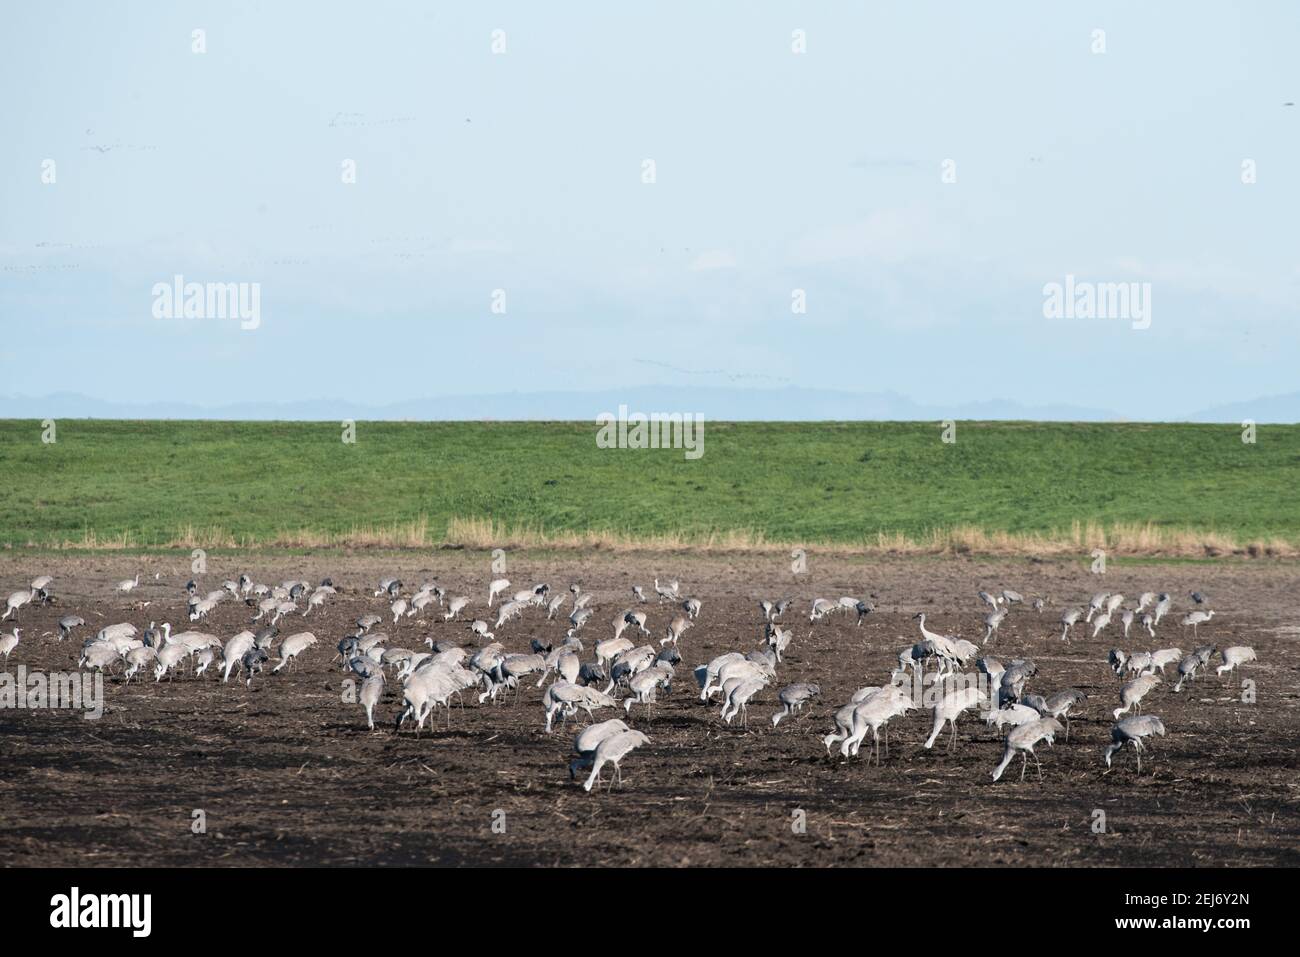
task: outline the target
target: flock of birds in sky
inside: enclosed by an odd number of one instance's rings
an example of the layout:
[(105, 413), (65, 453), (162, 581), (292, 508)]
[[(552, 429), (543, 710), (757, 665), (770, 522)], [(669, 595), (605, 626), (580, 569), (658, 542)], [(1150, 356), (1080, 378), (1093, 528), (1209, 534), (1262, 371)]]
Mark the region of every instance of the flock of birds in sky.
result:
[[(595, 639), (589, 659), (581, 633), (596, 612), (593, 595), (576, 584), (557, 594), (545, 583), (515, 591), (506, 577), (489, 582), (483, 618), (467, 617), (473, 599), (427, 581), (412, 593), (396, 578), (381, 580), (373, 593), (387, 612), (363, 614), (336, 644), (334, 660), (360, 684), (357, 696), (371, 730), (390, 679), (400, 683), (400, 704), (393, 730), (411, 720), (418, 735), (441, 707), (450, 727), (453, 704), (475, 689), (479, 705), (511, 693), (517, 704), (524, 683), (532, 679), (541, 696), (546, 733), (583, 713), (591, 722), (577, 735), (569, 778), (586, 769), (585, 790), (599, 783), (605, 764), (613, 766), (608, 787), (621, 782), (621, 760), (650, 739), (618, 717), (596, 722), (596, 712), (648, 710), (673, 687), (684, 635), (701, 618), (702, 602), (681, 593), (679, 582), (653, 583), (654, 599), (633, 585), (634, 603), (612, 617), (612, 633)], [(887, 755), (889, 723), (924, 706), (933, 720), (923, 747), (930, 750), (947, 726), (955, 749), (957, 720), (973, 708), (991, 728), (1007, 729), (1004, 752), (991, 774), (995, 782), (1018, 755), (1023, 781), (1030, 756), (1043, 777), (1036, 747), (1063, 733), (1068, 743), (1070, 718), (1089, 697), (1070, 687), (1044, 696), (1027, 690), (1038, 669), (1031, 659), (1000, 660), (987, 652), (1021, 595), (1008, 589), (995, 594), (980, 590), (977, 597), (988, 607), (982, 644), (928, 630), (924, 613), (916, 615), (921, 638), (899, 652), (895, 666), (883, 683), (860, 688), (832, 714), (834, 729), (822, 739), (828, 754), (855, 757), (869, 732), (875, 763), (881, 762), (881, 732)], [(250, 689), (257, 677), (292, 668), (319, 640), (308, 630), (279, 635), (291, 615), (307, 619), (339, 593), (330, 579), (260, 584), (243, 574), (204, 594), (194, 580), (186, 584), (186, 617), (195, 625), (223, 603), (242, 600), (252, 612), (251, 626), (226, 640), (200, 629), (174, 633), (168, 621), (141, 631), (129, 621), (108, 625), (84, 639), (77, 667), (108, 673), (120, 667), (127, 683), (145, 670), (158, 682), (188, 668), (198, 678), (215, 666), (223, 682), (238, 674)], [(1140, 773), (1142, 752), (1152, 738), (1167, 733), (1161, 717), (1142, 713), (1142, 701), (1163, 682), (1166, 667), (1177, 665), (1176, 694), (1219, 657), (1218, 676), (1256, 660), (1251, 647), (1204, 644), (1185, 654), (1178, 646), (1130, 653), (1114, 647), (1107, 661), (1120, 682), (1111, 738), (1102, 755), (1107, 768), (1123, 746), (1131, 744)], [(721, 701), (720, 720), (748, 726), (748, 707), (765, 689), (777, 685), (777, 672), (794, 639), (794, 599), (760, 601), (762, 639), (756, 648), (723, 653), (693, 669), (701, 702)], [(1123, 595), (1103, 592), (1060, 616), (1063, 643), (1081, 623), (1094, 639), (1115, 625), (1127, 640), (1135, 624), (1152, 639), (1173, 605), (1170, 594), (1147, 592), (1128, 608)], [(378, 626), (432, 616), (463, 623), (474, 638), (471, 646), (425, 637), (426, 650), (399, 646)], [(44, 575), (8, 596), (2, 620), (16, 623), (0, 640), (6, 668), (21, 639), (17, 622), (25, 606), (54, 604), (53, 578)], [(509, 652), (495, 634), (527, 615), (559, 622), (564, 637), (549, 642), (533, 636), (527, 652)], [(857, 627), (876, 609), (868, 599), (814, 599), (808, 607), (810, 628), (832, 615), (856, 615)], [(821, 696), (818, 683), (800, 682), (778, 687), (773, 728)], [(1194, 608), (1180, 620), (1193, 636), (1214, 617), (1203, 595), (1193, 591)], [(660, 640), (654, 641), (642, 605), (667, 605), (673, 611)], [(66, 641), (86, 625), (85, 618), (69, 613), (47, 637)], [(139, 575), (115, 585), (126, 596), (140, 586)], [(1041, 616), (1047, 600), (1037, 597), (1028, 606)]]

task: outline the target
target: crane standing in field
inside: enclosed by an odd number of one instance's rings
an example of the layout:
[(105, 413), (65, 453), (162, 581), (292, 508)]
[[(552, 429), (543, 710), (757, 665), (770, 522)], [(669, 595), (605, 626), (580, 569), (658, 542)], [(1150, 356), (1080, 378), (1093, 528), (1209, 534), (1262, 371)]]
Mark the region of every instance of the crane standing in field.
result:
[(1132, 708), (1136, 708), (1140, 712), (1140, 703), (1147, 693), (1156, 687), (1162, 681), (1158, 675), (1149, 673), (1140, 675), (1124, 685), (1121, 690), (1121, 707), (1114, 710), (1114, 718), (1118, 721), (1120, 716)]
[(1103, 757), (1107, 767), (1111, 766), (1112, 756), (1123, 748), (1124, 744), (1132, 744), (1135, 752), (1138, 774), (1141, 770), (1140, 756), (1144, 746), (1143, 740), (1154, 736), (1164, 736), (1166, 732), (1162, 720), (1154, 715), (1129, 716), (1117, 723), (1112, 730), (1112, 743), (1103, 750)]
[(1043, 718), (1013, 728), (1007, 735), (1003, 757), (992, 773), (992, 780), (997, 781), (1018, 752), (1022, 758), (1022, 766), (1021, 781), (1023, 781), (1027, 765), (1028, 756), (1034, 756), (1040, 780), (1042, 779), (1041, 765), (1034, 750), (1037, 744), (1046, 741), (1049, 745), (1053, 742), (1055, 734), (1063, 730), (1062, 725), (1053, 718)]
[(1083, 613), (1082, 609), (1076, 608), (1072, 608), (1063, 613), (1060, 621), (1063, 626), (1062, 640), (1068, 642), (1070, 629), (1078, 622)]
[(1252, 647), (1244, 646), (1233, 646), (1224, 649), (1221, 654), (1223, 664), (1216, 669), (1216, 674), (1220, 676), (1226, 672), (1230, 673), (1242, 664), (1256, 661), (1256, 654)]
[(634, 749), (649, 743), (648, 737), (640, 731), (630, 730), (616, 733), (600, 741), (595, 750), (592, 771), (584, 783), (584, 790), (590, 792), (593, 786), (599, 779), (603, 764), (611, 763), (615, 766), (608, 788), (612, 788), (616, 780), (621, 788), (621, 760)]

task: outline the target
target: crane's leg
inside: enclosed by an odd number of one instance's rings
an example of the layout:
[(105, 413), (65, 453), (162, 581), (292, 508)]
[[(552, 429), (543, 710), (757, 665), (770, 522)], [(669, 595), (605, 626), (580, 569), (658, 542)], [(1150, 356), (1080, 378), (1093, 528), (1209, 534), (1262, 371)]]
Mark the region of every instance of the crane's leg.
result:
[(1022, 759), (1022, 772), (1020, 777), (1020, 781), (1023, 782), (1026, 769), (1027, 769), (1027, 755), (1023, 752), (1021, 753)]
[(1035, 758), (1036, 766), (1038, 771), (1038, 775), (1040, 782), (1042, 779), (1041, 764), (1038, 759), (1036, 753), (1030, 752)]

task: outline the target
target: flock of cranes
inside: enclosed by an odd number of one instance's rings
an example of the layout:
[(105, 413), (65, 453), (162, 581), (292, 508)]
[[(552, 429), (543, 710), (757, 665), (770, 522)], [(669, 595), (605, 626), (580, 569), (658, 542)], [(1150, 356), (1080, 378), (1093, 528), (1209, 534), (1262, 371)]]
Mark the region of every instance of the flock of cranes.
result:
[[(601, 783), (604, 766), (612, 765), (608, 788), (622, 783), (621, 761), (651, 739), (627, 724), (636, 708), (652, 722), (656, 703), (672, 691), (689, 632), (700, 620), (704, 603), (682, 593), (679, 581), (653, 582), (653, 599), (641, 585), (632, 585), (630, 605), (616, 608), (603, 635), (586, 632), (598, 610), (594, 594), (575, 584), (555, 594), (546, 582), (518, 589), (502, 576), (480, 593), (484, 617), (468, 617), (475, 600), (429, 581), (413, 589), (397, 578), (382, 579), (367, 600), (378, 606), (355, 619), (335, 645), (333, 663), (360, 685), (356, 696), (370, 731), (391, 684), (398, 703), (393, 729), (412, 721), (417, 738), (442, 708), (449, 728), (454, 706), (476, 691), (476, 701), (518, 705), (525, 685), (541, 690), (542, 728), (547, 734), (582, 715), (588, 722), (575, 739), (570, 778), (587, 769), (586, 791)], [(1002, 659), (986, 653), (1016, 605), (1041, 616), (1048, 602), (1006, 589), (976, 596), (987, 607), (981, 643), (928, 629), (925, 612), (914, 615), (921, 638), (903, 648), (880, 683), (863, 686), (827, 714), (834, 728), (821, 739), (827, 753), (853, 759), (870, 733), (872, 762), (888, 756), (890, 725), (919, 709), (929, 715), (929, 732), (921, 747), (930, 750), (947, 730), (947, 750), (958, 748), (957, 723), (970, 711), (1004, 736), (1004, 750), (991, 775), (996, 782), (1019, 755), (1022, 781), (1031, 757), (1042, 778), (1038, 746), (1070, 741), (1070, 717), (1086, 707), (1090, 696), (1073, 686), (1041, 694), (1031, 689), (1039, 670), (1031, 657)], [(166, 621), (141, 629), (129, 622), (111, 623), (84, 638), (77, 667), (122, 674), (127, 684), (144, 670), (158, 682), (186, 671), (201, 678), (211, 667), (224, 684), (237, 674), (246, 687), (289, 669), (320, 642), (314, 633), (287, 627), (292, 618), (318, 615), (341, 592), (328, 577), (316, 585), (297, 579), (268, 586), (243, 575), (204, 593), (194, 580), (185, 584), (185, 616), (194, 625), (229, 603), (245, 605), (251, 626), (226, 639), (196, 628), (175, 633)], [(774, 730), (786, 719), (805, 722), (823, 696), (819, 682), (778, 683), (778, 672), (795, 639), (792, 597), (758, 602), (757, 646), (713, 656), (691, 668), (701, 704), (720, 704), (719, 721), (749, 729), (749, 708), (771, 688), (778, 708), (769, 718)], [(1251, 647), (1199, 645), (1187, 655), (1178, 647), (1109, 652), (1108, 666), (1119, 681), (1109, 743), (1101, 753), (1106, 768), (1125, 745), (1131, 745), (1140, 772), (1142, 751), (1167, 731), (1163, 719), (1141, 709), (1162, 684), (1167, 667), (1177, 664), (1176, 694), (1220, 657), (1219, 677), (1257, 659)], [(1082, 620), (1094, 639), (1110, 628), (1128, 638), (1135, 622), (1152, 639), (1174, 603), (1168, 593), (1147, 592), (1128, 608), (1122, 594), (1100, 593), (1061, 614), (1062, 642)], [(857, 628), (876, 610), (868, 598), (817, 598), (808, 603), (809, 629), (834, 616), (855, 616)], [(45, 606), (56, 602), (52, 577), (42, 575), (8, 597), (3, 619), (17, 621), (28, 605)], [(509, 650), (496, 634), (529, 616), (528, 650)], [(426, 634), (415, 648), (402, 646), (382, 630), (414, 620)], [(1195, 639), (1214, 614), (1195, 591), (1196, 608), (1180, 619)], [(68, 613), (45, 638), (69, 642), (87, 625), (84, 617)], [(469, 645), (427, 635), (429, 621), (463, 624)], [(0, 639), (5, 665), (19, 648), (22, 630), (16, 625)], [(665, 603), (670, 610), (657, 643), (644, 605), (659, 615)], [(128, 594), (139, 587), (139, 575), (116, 584), (115, 591)], [(622, 716), (598, 721), (598, 713), (610, 709)], [(815, 662), (827, 672), (844, 662)]]

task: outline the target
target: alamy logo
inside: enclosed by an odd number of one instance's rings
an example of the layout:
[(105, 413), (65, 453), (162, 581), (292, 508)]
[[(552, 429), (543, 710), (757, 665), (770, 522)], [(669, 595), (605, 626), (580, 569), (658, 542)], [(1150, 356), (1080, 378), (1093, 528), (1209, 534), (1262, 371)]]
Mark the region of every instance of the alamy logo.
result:
[(151, 894), (81, 894), (78, 887), (73, 886), (69, 894), (58, 894), (51, 898), (50, 926), (56, 928), (130, 928), (136, 938), (148, 937), (151, 932)]
[(1050, 282), (1043, 286), (1043, 314), (1046, 318), (1115, 319), (1132, 320), (1132, 328), (1142, 330), (1149, 328), (1151, 321), (1151, 284), (1147, 282), (1119, 282), (1099, 283), (1076, 280), (1073, 274), (1067, 274), (1064, 283)]
[(260, 282), (186, 282), (183, 275), (176, 274), (171, 283), (159, 282), (154, 284), (151, 291), (153, 298), (152, 315), (158, 319), (238, 319), (242, 330), (251, 330), (260, 327)]
[(26, 666), (19, 664), (16, 675), (0, 672), (0, 709), (63, 710), (82, 710), (86, 720), (97, 720), (103, 715), (103, 676), (101, 672), (28, 672)]
[(704, 453), (704, 417), (702, 413), (628, 413), (627, 405), (620, 405), (617, 416), (608, 412), (599, 413), (595, 421), (599, 428), (596, 437), (597, 448), (659, 449), (664, 448), (684, 449), (686, 460), (699, 459)]

